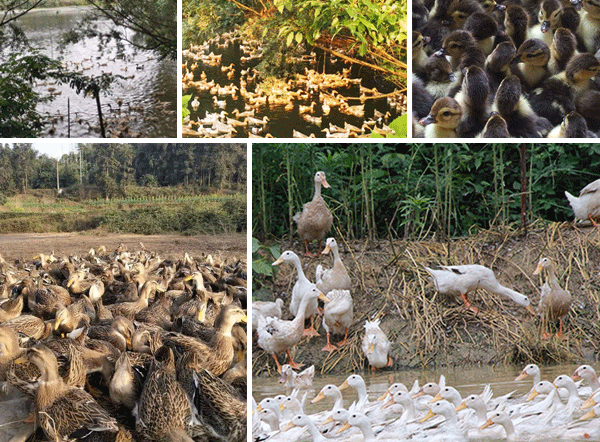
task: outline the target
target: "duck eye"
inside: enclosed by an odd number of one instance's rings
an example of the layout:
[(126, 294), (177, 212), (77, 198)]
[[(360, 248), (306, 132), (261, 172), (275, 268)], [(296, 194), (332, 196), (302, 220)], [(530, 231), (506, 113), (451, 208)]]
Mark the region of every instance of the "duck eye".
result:
[(448, 111), (444, 111), (442, 115), (448, 117), (446, 116), (450, 116), (450, 112)]

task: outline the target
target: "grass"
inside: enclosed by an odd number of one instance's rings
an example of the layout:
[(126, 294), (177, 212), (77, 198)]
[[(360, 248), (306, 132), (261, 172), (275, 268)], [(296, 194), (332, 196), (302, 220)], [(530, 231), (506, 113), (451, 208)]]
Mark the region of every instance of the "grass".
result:
[(160, 196), (133, 197), (107, 200), (103, 199), (85, 200), (78, 202), (44, 196), (22, 195), (8, 198), (7, 204), (0, 208), (0, 233), (49, 232), (64, 232), (96, 229), (109, 233), (130, 233), (147, 234), (178, 233), (190, 235), (203, 233), (212, 234), (245, 231), (246, 225), (246, 196), (242, 193), (230, 195)]

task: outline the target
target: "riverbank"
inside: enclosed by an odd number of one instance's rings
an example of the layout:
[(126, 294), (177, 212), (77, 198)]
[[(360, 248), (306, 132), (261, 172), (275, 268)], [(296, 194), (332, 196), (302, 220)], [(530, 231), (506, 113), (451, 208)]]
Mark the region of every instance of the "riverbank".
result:
[[(320, 350), (325, 344), (324, 330), (319, 326), (321, 337), (303, 340), (292, 352), (294, 359), (307, 365), (314, 364), (320, 373), (345, 373), (368, 368), (360, 349), (366, 318), (381, 318), (381, 326), (392, 343), (393, 369), (456, 367), (470, 364), (577, 363), (585, 361), (595, 362), (600, 340), (599, 312), (600, 228), (576, 227), (569, 223), (551, 223), (531, 227), (527, 235), (508, 229), (476, 232), (471, 236), (446, 242), (364, 241), (347, 242), (337, 237), (342, 259), (353, 281), (354, 318), (349, 335), (350, 345), (328, 353)], [(538, 305), (543, 279), (532, 275), (540, 256), (549, 256), (555, 262), (559, 283), (571, 292), (574, 301), (565, 323), (565, 339), (542, 340), (542, 319), (529, 314), (524, 308), (507, 299), (479, 290), (469, 298), (479, 310), (478, 315), (468, 311), (457, 300), (438, 295), (424, 266), (468, 264), (481, 264), (493, 269), (499, 282), (529, 297), (534, 306)], [(287, 309), (292, 288), (296, 278), (293, 266), (281, 265), (274, 286), (274, 294), (284, 299), (286, 318), (291, 318)], [(274, 365), (271, 357), (253, 343), (253, 371), (255, 375), (274, 373)], [(320, 256), (312, 259), (302, 258), (306, 274), (312, 281), (317, 263), (331, 268), (331, 258)], [(302, 244), (296, 242), (291, 249), (302, 250)], [(338, 342), (343, 336), (336, 336), (332, 342)], [(288, 243), (282, 245), (283, 250), (290, 248)], [(320, 317), (315, 323), (320, 326)]]

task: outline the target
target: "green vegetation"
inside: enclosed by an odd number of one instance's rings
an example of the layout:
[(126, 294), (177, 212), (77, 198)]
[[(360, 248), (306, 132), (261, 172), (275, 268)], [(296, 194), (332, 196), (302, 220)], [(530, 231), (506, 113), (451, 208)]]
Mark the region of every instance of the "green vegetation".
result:
[[(392, 238), (423, 239), (435, 236), (442, 238), (465, 235), (474, 229), (518, 225), (521, 219), (521, 196), (520, 144), (465, 144), (443, 145), (415, 144), (403, 145), (381, 144), (257, 144), (253, 146), (253, 235), (260, 239), (290, 237), (296, 229), (291, 218), (314, 193), (313, 176), (317, 170), (325, 171), (331, 187), (322, 192), (334, 216), (334, 229), (339, 228), (347, 238)], [(565, 189), (575, 194), (588, 183), (598, 178), (600, 167), (600, 146), (593, 144), (526, 144), (527, 161), (526, 180), (526, 222), (537, 220), (560, 221), (573, 219), (573, 214), (564, 196)]]
[(0, 233), (17, 232), (75, 231), (93, 229), (111, 232), (152, 234), (174, 232), (185, 234), (234, 232), (246, 230), (246, 176), (245, 145), (161, 144), (79, 144), (77, 152), (65, 155), (58, 161), (39, 154), (28, 144), (0, 145)]

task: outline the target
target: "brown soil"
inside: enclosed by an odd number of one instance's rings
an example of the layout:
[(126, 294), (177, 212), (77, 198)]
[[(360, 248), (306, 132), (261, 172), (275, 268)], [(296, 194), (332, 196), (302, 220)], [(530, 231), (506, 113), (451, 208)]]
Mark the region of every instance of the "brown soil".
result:
[(48, 234), (10, 234), (0, 235), (0, 253), (8, 261), (22, 258), (29, 262), (38, 253), (48, 253), (52, 252), (57, 255), (68, 255), (87, 254), (90, 249), (104, 245), (109, 251), (114, 250), (122, 243), (130, 250), (139, 250), (141, 242), (147, 250), (157, 253), (164, 258), (181, 258), (186, 251), (193, 257), (197, 257), (210, 254), (216, 258), (231, 260), (238, 259), (246, 263), (247, 237), (245, 233), (236, 233), (225, 235), (196, 235), (192, 236), (170, 235), (149, 235), (117, 234), (95, 235), (80, 233), (50, 233)]
[[(350, 345), (328, 353), (320, 351), (325, 344), (325, 336), (302, 341), (291, 351), (295, 361), (315, 366), (319, 373), (340, 373), (368, 368), (361, 347), (365, 319), (378, 317), (391, 342), (395, 369), (506, 363), (545, 363), (597, 361), (600, 343), (600, 228), (574, 228), (568, 223), (531, 228), (526, 236), (512, 230), (479, 232), (470, 237), (443, 243), (431, 241), (417, 242), (393, 241), (365, 242), (338, 240), (342, 259), (353, 281), (354, 321), (349, 334)], [(469, 298), (480, 311), (477, 315), (465, 309), (458, 300), (440, 296), (423, 266), (449, 265), (474, 263), (493, 268), (500, 283), (528, 296), (535, 307), (539, 301), (539, 288), (544, 280), (532, 275), (540, 256), (548, 256), (555, 262), (559, 282), (571, 292), (574, 301), (565, 323), (566, 339), (541, 340), (542, 318), (533, 316), (510, 300), (479, 290)], [(283, 298), (287, 307), (295, 278), (293, 266), (282, 265), (274, 285), (274, 293)], [(257, 375), (273, 375), (274, 362), (253, 342), (253, 372)], [(317, 263), (330, 267), (332, 257), (302, 258), (307, 276), (313, 281)], [(295, 243), (292, 250), (303, 250), (301, 243)], [(331, 342), (338, 342), (343, 336), (336, 336)], [(550, 324), (551, 329), (556, 330), (556, 324)], [(284, 357), (282, 353), (279, 358), (283, 364)]]

